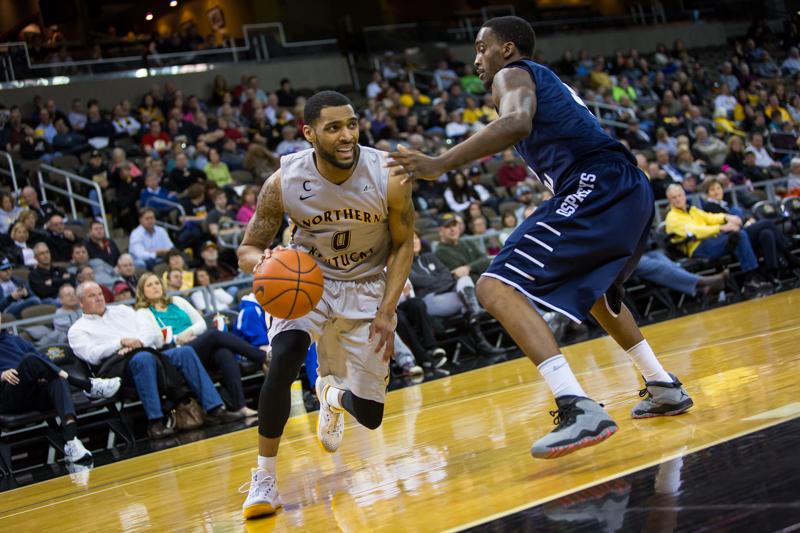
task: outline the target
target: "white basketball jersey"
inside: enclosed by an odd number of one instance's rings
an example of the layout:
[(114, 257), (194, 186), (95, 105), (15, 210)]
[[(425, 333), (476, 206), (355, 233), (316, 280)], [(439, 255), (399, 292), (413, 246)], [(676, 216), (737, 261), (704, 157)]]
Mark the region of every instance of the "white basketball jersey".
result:
[(387, 153), (362, 146), (356, 167), (349, 179), (338, 185), (321, 176), (315, 165), (313, 148), (281, 157), (281, 187), (284, 210), (296, 226), (290, 246), (306, 252), (316, 258), (325, 278), (340, 280), (356, 280), (375, 276), (383, 273), (391, 244), (388, 222), (387, 192), (389, 171), (385, 166)]

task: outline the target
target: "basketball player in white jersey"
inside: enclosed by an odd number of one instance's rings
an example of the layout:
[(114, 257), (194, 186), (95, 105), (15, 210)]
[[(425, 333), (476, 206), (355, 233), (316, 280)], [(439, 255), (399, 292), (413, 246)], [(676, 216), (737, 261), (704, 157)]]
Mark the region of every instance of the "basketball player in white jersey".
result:
[(303, 134), (314, 148), (282, 157), (281, 168), (266, 181), (260, 193), (255, 214), (249, 224), (238, 252), (240, 269), (248, 273), (272, 254), (269, 250), (286, 212), (296, 226), (290, 246), (313, 255), (323, 272), (325, 284), (322, 300), (307, 316), (291, 320), (274, 319), (269, 331), (273, 358), (259, 397), (259, 455), (243, 510), (245, 519), (273, 513), (282, 505), (276, 487), (276, 457), (282, 432), (289, 416), (291, 383), (295, 380), (311, 341), (317, 341), (319, 365), (316, 388), (320, 403), (317, 433), (322, 448), (333, 454), (342, 442), (345, 410), (366, 428), (375, 429), (381, 424), (388, 376), (388, 362), (393, 350), (396, 307), (412, 265), (414, 217), (410, 186), (399, 176), (390, 177), (386, 162), (387, 153), (358, 145), (358, 118), (349, 99), (335, 91), (323, 91), (309, 98), (305, 106)]

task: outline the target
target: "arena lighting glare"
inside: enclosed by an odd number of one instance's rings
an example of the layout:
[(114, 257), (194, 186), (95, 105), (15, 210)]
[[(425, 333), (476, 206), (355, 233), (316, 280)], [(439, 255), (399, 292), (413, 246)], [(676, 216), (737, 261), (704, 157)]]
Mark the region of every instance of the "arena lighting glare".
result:
[(147, 12), (145, 16), (145, 20), (148, 21), (149, 21), (153, 20), (154, 16), (153, 16), (152, 12)]
[(177, 0), (172, 0), (169, 2), (169, 6), (172, 7), (176, 7), (178, 3)]

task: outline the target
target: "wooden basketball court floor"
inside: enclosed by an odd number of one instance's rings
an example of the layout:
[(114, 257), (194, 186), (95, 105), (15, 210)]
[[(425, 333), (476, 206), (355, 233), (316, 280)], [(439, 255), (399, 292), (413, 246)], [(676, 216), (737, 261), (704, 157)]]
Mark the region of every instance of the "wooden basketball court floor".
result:
[[(281, 447), (278, 476), (285, 507), (276, 516), (244, 523), (239, 509), (245, 495), (237, 492), (255, 461), (256, 428), (252, 428), (93, 469), (86, 487), (76, 486), (65, 476), (0, 494), (0, 531), (58, 531), (62, 533), (94, 531), (427, 531), (456, 530), (482, 525), (500, 531), (503, 517), (611, 480), (703, 450), (793, 419), (800, 415), (798, 372), (800, 360), (800, 289), (650, 326), (644, 332), (668, 369), (680, 377), (695, 400), (695, 408), (684, 416), (634, 421), (627, 414), (638, 399), (639, 377), (624, 353), (608, 337), (566, 347), (565, 353), (588, 393), (605, 404), (620, 426), (619, 432), (603, 444), (557, 460), (534, 460), (529, 454), (530, 443), (553, 427), (547, 411), (554, 408), (548, 390), (530, 363), (523, 358), (392, 392), (388, 397), (383, 427), (371, 433), (348, 417), (343, 445), (338, 454), (326, 455), (315, 441), (316, 412), (290, 419)], [(738, 464), (747, 465), (745, 453)], [(800, 516), (800, 504), (792, 511)]]

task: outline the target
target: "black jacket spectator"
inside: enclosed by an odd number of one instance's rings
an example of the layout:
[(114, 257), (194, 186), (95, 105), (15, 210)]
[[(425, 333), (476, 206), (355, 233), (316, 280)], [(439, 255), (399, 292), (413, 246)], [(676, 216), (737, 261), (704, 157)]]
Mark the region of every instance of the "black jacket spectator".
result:
[(43, 268), (38, 265), (30, 270), (29, 281), (32, 291), (41, 298), (57, 298), (60, 287), (65, 284), (74, 284), (74, 277), (63, 268), (52, 266), (48, 269)]
[(45, 241), (50, 249), (54, 261), (65, 262), (70, 261), (72, 254), (72, 247), (77, 241), (74, 239), (69, 239), (65, 234), (57, 234), (51, 231), (48, 231)]
[(183, 169), (175, 168), (169, 174), (165, 184), (166, 188), (172, 191), (181, 192), (185, 190), (192, 184), (197, 183), (206, 179), (205, 173), (198, 169), (192, 167)]
[(117, 245), (113, 240), (107, 239), (103, 239), (102, 242), (96, 242), (90, 239), (88, 239), (85, 244), (90, 258), (93, 259), (98, 258), (110, 265), (116, 265), (120, 255), (120, 251)]
[(456, 280), (449, 269), (445, 265), (433, 252), (422, 252), (419, 256), (415, 257), (409, 277), (417, 297), (422, 298), (429, 294), (437, 294), (454, 290)]

